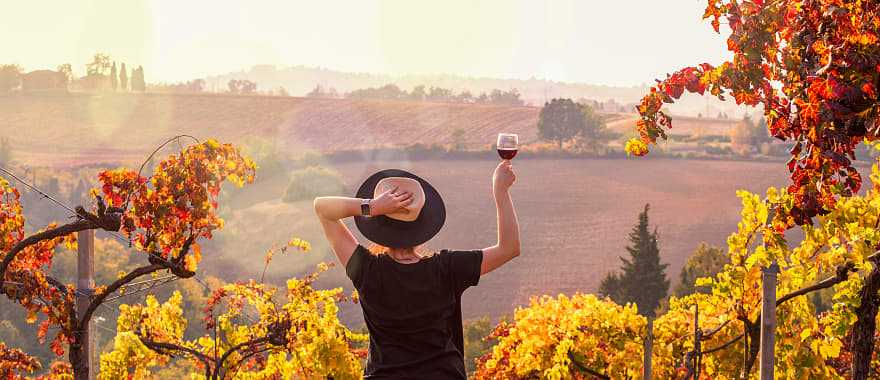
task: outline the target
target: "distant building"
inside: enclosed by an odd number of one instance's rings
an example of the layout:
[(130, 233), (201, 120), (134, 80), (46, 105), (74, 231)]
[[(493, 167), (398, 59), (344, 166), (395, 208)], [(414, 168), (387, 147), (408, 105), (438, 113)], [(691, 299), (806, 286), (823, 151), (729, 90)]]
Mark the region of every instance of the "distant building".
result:
[(38, 91), (67, 91), (67, 77), (61, 72), (49, 70), (37, 70), (22, 75), (21, 80), (21, 87), (23, 92)]

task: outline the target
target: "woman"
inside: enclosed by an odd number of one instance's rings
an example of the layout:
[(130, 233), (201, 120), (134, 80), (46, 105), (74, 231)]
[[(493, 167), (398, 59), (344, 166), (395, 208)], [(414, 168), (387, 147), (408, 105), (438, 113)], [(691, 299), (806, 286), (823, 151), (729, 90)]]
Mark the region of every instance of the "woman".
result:
[[(480, 277), (499, 267), (520, 254), (519, 229), (509, 190), (516, 178), (509, 160), (504, 160), (496, 167), (493, 177), (493, 189), (497, 212), (498, 237), (496, 245), (479, 250), (462, 251), (442, 250), (437, 254), (424, 254), (419, 247), (438, 233), (445, 221), (445, 207), (439, 193), (425, 180), (409, 172), (393, 169), (381, 171), (368, 178), (361, 186), (355, 198), (337, 197), (323, 197), (315, 199), (314, 205), (327, 239), (360, 296), (364, 316), (370, 335), (369, 353), (364, 378), (369, 379), (465, 379), (460, 298), (465, 289), (478, 283)], [(378, 254), (373, 254), (359, 243), (341, 220), (350, 217), (355, 217), (356, 226), (365, 237), (380, 247)]]

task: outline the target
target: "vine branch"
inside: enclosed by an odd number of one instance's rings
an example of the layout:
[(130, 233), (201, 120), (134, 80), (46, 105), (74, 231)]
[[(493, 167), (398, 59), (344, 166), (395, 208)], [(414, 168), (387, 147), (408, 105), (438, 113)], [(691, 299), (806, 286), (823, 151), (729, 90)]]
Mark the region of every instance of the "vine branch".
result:
[(145, 337), (139, 333), (136, 334), (143, 344), (150, 349), (157, 352), (164, 353), (170, 356), (175, 356), (170, 352), (174, 351), (178, 351), (192, 356), (203, 363), (206, 369), (206, 376), (209, 372), (213, 360), (206, 355), (194, 349), (171, 343), (161, 342), (157, 342)]
[(72, 233), (92, 229), (96, 227), (91, 221), (81, 219), (55, 228), (45, 230), (31, 235), (15, 244), (5, 255), (0, 266), (0, 280), (4, 279), (8, 267), (15, 258), (18, 253), (28, 247), (43, 241), (49, 240), (68, 235)]
[(104, 301), (108, 296), (123, 286), (139, 277), (164, 269), (166, 267), (157, 263), (137, 268), (112, 283), (102, 292), (93, 298), (84, 312), (80, 317), (76, 327), (78, 330), (83, 328), (90, 320), (93, 313)]
[(98, 199), (98, 208), (99, 212), (97, 215), (87, 211), (81, 206), (77, 206), (75, 211), (79, 219), (75, 221), (53, 228), (42, 231), (29, 236), (15, 244), (5, 255), (0, 266), (0, 282), (4, 279), (8, 267), (15, 258), (17, 254), (28, 247), (44, 241), (53, 239), (71, 234), (77, 232), (99, 228), (108, 231), (116, 231), (120, 228), (121, 210), (117, 208), (107, 208), (100, 196)]
[(784, 296), (777, 299), (776, 304), (777, 307), (783, 303), (793, 298), (819, 290), (831, 287), (846, 280), (851, 272), (855, 272), (856, 270), (854, 265), (851, 261), (837, 267), (835, 275), (810, 286), (807, 286), (787, 294)]
[(269, 336), (253, 339), (236, 345), (227, 350), (220, 358), (218, 362), (218, 369), (228, 359), (231, 354), (243, 348), (250, 346), (255, 346), (269, 341)]
[(604, 380), (608, 380), (612, 379), (608, 376), (587, 367), (581, 363), (575, 358), (573, 353), (570, 350), (567, 355), (574, 365), (580, 370), (596, 377)]

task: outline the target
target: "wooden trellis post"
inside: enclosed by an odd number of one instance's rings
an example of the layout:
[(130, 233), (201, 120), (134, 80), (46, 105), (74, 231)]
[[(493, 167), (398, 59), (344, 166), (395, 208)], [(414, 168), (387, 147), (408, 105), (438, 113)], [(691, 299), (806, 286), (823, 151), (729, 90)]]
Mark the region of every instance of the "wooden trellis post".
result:
[[(85, 230), (77, 233), (78, 256), (77, 260), (76, 307), (77, 316), (82, 316), (87, 309), (94, 291), (94, 242), (95, 234), (94, 230)], [(84, 328), (82, 341), (84, 346), (83, 352), (85, 353), (85, 364), (89, 370), (89, 379), (96, 379), (97, 369), (92, 365), (96, 362), (93, 358), (93, 343), (91, 340), (91, 322), (88, 322)]]
[(760, 357), (760, 380), (770, 380), (774, 379), (775, 331), (776, 325), (776, 291), (777, 275), (779, 268), (775, 261), (768, 267), (762, 269), (762, 303), (761, 326)]
[(702, 350), (701, 346), (702, 336), (702, 331), (699, 325), (699, 302), (695, 303), (694, 326), (694, 347), (693, 368), (694, 380), (699, 380), (702, 359)]
[(647, 337), (645, 341), (644, 347), (643, 368), (643, 380), (652, 380), (652, 356), (653, 334), (653, 318), (649, 317), (647, 321)]

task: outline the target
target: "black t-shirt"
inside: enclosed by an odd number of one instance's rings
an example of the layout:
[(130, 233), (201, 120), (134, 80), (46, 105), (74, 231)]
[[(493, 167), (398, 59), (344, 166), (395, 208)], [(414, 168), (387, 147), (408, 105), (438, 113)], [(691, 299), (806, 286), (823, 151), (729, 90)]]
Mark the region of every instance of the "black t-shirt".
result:
[(463, 343), (460, 298), (465, 288), (478, 284), (483, 253), (479, 250), (471, 251), (453, 251), (445, 250), (412, 264), (401, 264), (386, 255), (373, 255), (359, 244), (346, 265), (346, 272), (359, 293), (364, 316), (370, 335), (369, 353), (364, 375), (364, 379), (466, 379), (463, 356)]

